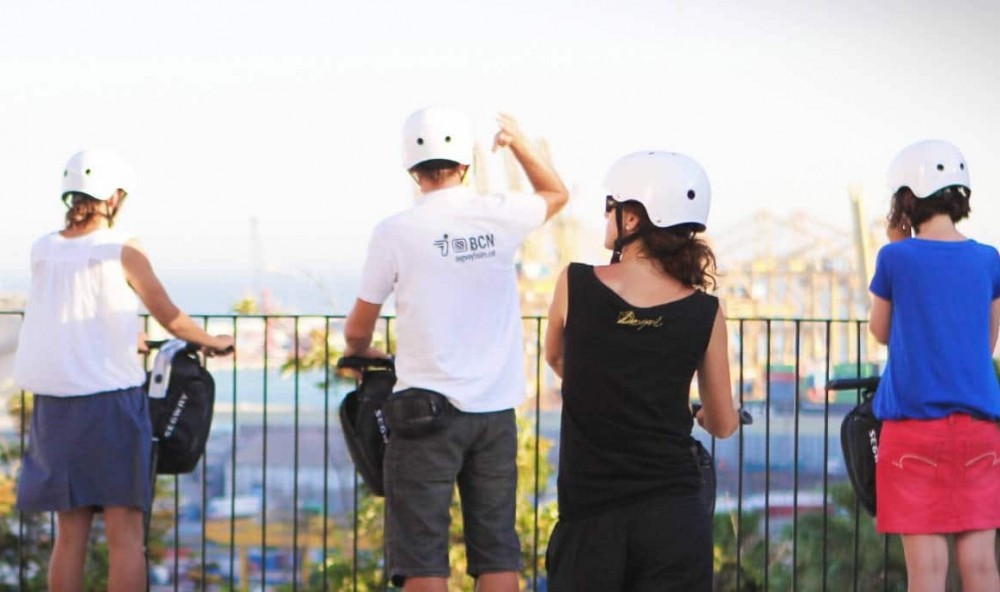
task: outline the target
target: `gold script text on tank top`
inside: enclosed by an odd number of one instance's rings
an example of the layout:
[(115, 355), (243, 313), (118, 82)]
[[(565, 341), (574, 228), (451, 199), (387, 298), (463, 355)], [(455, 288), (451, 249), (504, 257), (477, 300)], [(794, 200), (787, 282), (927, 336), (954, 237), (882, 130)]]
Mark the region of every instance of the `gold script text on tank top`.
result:
[(634, 311), (629, 310), (620, 312), (617, 320), (615, 324), (635, 327), (638, 332), (647, 327), (652, 327), (657, 328), (662, 326), (663, 322), (662, 316), (651, 319), (641, 319), (636, 316)]

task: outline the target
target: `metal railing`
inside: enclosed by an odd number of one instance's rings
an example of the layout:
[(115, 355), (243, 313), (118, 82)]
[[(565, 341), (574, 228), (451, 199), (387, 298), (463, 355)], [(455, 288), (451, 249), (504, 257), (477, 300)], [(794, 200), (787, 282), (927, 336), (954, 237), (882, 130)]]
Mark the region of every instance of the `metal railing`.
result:
[[(219, 315), (200, 318), (209, 332), (233, 334), (237, 344), (234, 356), (207, 361), (217, 383), (216, 413), (207, 453), (192, 475), (159, 478), (153, 512), (151, 583), (155, 590), (386, 590), (379, 501), (369, 496), (355, 474), (335, 416), (341, 397), (354, 386), (332, 369), (342, 347), (343, 316), (266, 315)], [(717, 588), (721, 590), (902, 590), (906, 580), (898, 539), (876, 535), (872, 521), (857, 505), (847, 483), (839, 446), (839, 419), (858, 400), (852, 391), (846, 400), (831, 399), (823, 388), (830, 378), (870, 374), (876, 351), (869, 345), (863, 320), (741, 318), (728, 320), (734, 393), (756, 419), (728, 440), (715, 441), (697, 427), (694, 435), (706, 443), (716, 458), (719, 490), (715, 524)], [(525, 557), (524, 584), (526, 590), (546, 590), (544, 552), (553, 521), (560, 407), (557, 380), (542, 362), (543, 317), (525, 317), (526, 366), (532, 391), (519, 411), (521, 432), (519, 528)], [(32, 590), (43, 574), (54, 527), (53, 518), (9, 511), (0, 517), (0, 534), (16, 542), (16, 551), (4, 550), (0, 585)], [(14, 416), (0, 427), (0, 443), (9, 454), (0, 460), (0, 497), (4, 473), (10, 481), (25, 446), (30, 397), (16, 390), (9, 397)], [(378, 333), (382, 347), (394, 344), (393, 321), (385, 318)], [(0, 312), (0, 344), (21, 314)], [(470, 589), (470, 581), (453, 565), (455, 589)], [(147, 326), (151, 337), (161, 337), (159, 327)]]

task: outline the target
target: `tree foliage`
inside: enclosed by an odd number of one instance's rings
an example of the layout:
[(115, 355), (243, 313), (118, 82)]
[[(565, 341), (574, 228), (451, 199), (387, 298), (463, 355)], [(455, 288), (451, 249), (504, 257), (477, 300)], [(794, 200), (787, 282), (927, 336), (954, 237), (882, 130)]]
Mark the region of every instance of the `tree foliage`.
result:
[(796, 527), (787, 522), (768, 542), (764, 540), (763, 514), (758, 511), (744, 512), (740, 523), (739, 566), (737, 570), (736, 512), (715, 516), (715, 544), (716, 590), (721, 591), (738, 589), (753, 592), (765, 590), (905, 590), (906, 575), (901, 545), (897, 536), (886, 537), (875, 532), (874, 519), (856, 505), (854, 495), (849, 484), (843, 483), (830, 487), (828, 513), (818, 512), (803, 513), (798, 518)]

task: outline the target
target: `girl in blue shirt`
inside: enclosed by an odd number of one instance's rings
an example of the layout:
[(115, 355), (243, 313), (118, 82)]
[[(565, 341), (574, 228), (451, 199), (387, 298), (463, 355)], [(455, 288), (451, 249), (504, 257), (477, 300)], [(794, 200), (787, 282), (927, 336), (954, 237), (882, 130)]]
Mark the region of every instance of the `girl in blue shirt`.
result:
[(948, 142), (933, 140), (916, 143), (900, 152), (890, 167), (889, 180), (893, 194), (888, 233), (890, 242), (879, 251), (871, 287), (870, 331), (880, 343), (888, 345), (888, 362), (874, 402), (875, 413), (883, 422), (877, 465), (877, 527), (879, 532), (901, 534), (911, 592), (945, 590), (948, 562), (947, 535), (954, 535), (957, 560), (965, 590), (1000, 591), (995, 551), (996, 530), (1000, 523), (1000, 391), (992, 360), (1000, 323), (1000, 256), (995, 248), (966, 238), (954, 225), (969, 215), (970, 186), (968, 168), (961, 153)]

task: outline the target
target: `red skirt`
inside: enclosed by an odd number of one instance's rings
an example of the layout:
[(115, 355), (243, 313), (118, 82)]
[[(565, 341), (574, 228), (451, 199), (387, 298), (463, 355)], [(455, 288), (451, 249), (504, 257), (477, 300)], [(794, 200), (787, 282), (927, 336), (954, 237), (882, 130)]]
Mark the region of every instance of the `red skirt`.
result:
[(876, 475), (877, 505), (877, 530), (881, 533), (916, 534), (939, 534), (1000, 528), (1000, 423), (975, 419), (965, 414), (954, 414), (945, 418), (934, 420), (910, 420), (884, 421), (880, 437)]

